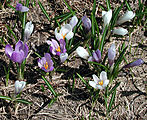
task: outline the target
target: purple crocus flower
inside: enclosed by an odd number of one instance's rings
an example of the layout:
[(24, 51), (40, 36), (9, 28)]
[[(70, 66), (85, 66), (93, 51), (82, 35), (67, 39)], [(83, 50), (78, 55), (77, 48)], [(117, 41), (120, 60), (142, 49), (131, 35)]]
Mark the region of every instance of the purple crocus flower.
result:
[(124, 68), (128, 68), (136, 66), (138, 66), (144, 63), (145, 62), (141, 59), (137, 59), (137, 60), (128, 64), (123, 67)]
[(8, 44), (7, 46), (6, 44), (5, 51), (6, 54), (12, 61), (17, 62), (21, 64), (23, 60), (27, 57), (28, 53), (28, 49), (29, 51), (27, 44), (23, 44), (23, 42), (22, 41), (18, 41), (15, 46), (15, 50), (13, 51), (12, 47)]
[(91, 21), (88, 17), (87, 19), (87, 16), (83, 16), (82, 18), (82, 22), (84, 27), (86, 31), (90, 31), (91, 27)]
[(20, 3), (17, 3), (16, 7), (16, 11), (25, 12), (26, 12), (30, 9), (28, 7), (24, 6)]
[(54, 67), (53, 66), (53, 62), (49, 53), (47, 53), (44, 55), (45, 56), (40, 59), (40, 57), (38, 61), (38, 66), (43, 70), (46, 72), (53, 71)]
[(115, 44), (112, 44), (110, 48), (108, 50), (108, 61), (110, 66), (112, 66), (113, 65), (116, 54)]
[(66, 53), (66, 48), (65, 47), (66, 45), (65, 40), (61, 39), (59, 40), (60, 46), (56, 40), (52, 39), (51, 42), (49, 39), (47, 42), (48, 45), (50, 45), (50, 52), (54, 55), (58, 55), (59, 57), (61, 53)]
[(101, 60), (101, 52), (98, 48), (96, 51), (91, 54), (93, 55), (89, 57), (88, 60), (89, 61), (98, 62), (98, 64)]

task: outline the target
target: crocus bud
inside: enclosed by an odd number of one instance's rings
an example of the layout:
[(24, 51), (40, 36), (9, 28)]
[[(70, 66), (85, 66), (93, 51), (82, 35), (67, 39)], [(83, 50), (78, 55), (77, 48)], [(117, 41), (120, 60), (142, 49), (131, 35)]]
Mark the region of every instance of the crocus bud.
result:
[(91, 27), (91, 21), (88, 17), (87, 19), (87, 16), (83, 16), (82, 18), (82, 22), (84, 27), (86, 31), (90, 31)]
[(15, 83), (15, 93), (18, 94), (20, 93), (25, 86), (26, 84), (26, 82), (22, 81), (18, 81), (18, 79)]
[(32, 21), (29, 22), (28, 21), (25, 27), (24, 34), (24, 41), (26, 42), (32, 33), (33, 32), (34, 26), (32, 23)]
[(78, 18), (75, 16), (73, 16), (72, 19), (71, 19), (69, 24), (71, 25), (72, 29), (75, 27), (78, 22)]
[(110, 48), (108, 50), (108, 61), (110, 66), (112, 66), (113, 65), (116, 54), (115, 44), (112, 44)]
[(112, 12), (111, 8), (108, 12), (104, 11), (102, 11), (102, 16), (104, 23), (104, 28), (107, 24), (108, 26), (110, 22), (112, 17)]
[(82, 47), (80, 45), (76, 50), (76, 52), (80, 57), (84, 59), (88, 59), (89, 55), (90, 54), (86, 51), (87, 50)]
[(91, 54), (93, 55), (89, 57), (88, 60), (89, 61), (98, 62), (98, 64), (101, 60), (101, 52), (98, 48), (96, 51)]
[(136, 66), (138, 66), (144, 63), (145, 62), (141, 59), (139, 59), (135, 61), (128, 64), (123, 67), (124, 68), (128, 68)]
[(121, 24), (134, 18), (135, 17), (135, 13), (134, 13), (131, 11), (127, 11), (125, 14), (118, 19), (117, 24)]
[(62, 64), (68, 57), (68, 54), (66, 53), (61, 53), (60, 56), (60, 60)]
[(127, 29), (122, 28), (118, 28), (113, 30), (113, 34), (122, 35), (123, 36), (127, 34), (128, 33)]
[(26, 12), (30, 9), (28, 8), (27, 7), (22, 5), (21, 3), (17, 3), (16, 7), (16, 11), (25, 12)]

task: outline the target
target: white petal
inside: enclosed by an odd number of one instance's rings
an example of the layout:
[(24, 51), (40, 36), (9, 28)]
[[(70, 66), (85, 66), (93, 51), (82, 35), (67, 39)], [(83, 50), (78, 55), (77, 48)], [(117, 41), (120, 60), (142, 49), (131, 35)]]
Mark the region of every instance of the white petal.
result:
[(107, 24), (108, 26), (110, 22), (112, 17), (112, 12), (111, 8), (108, 12), (104, 11), (102, 11), (102, 16), (104, 23), (104, 28)]
[(114, 45), (114, 42), (108, 50), (108, 59), (114, 60), (114, 59), (116, 55), (115, 43)]
[(89, 55), (90, 54), (86, 51), (87, 50), (82, 47), (80, 45), (76, 50), (76, 52), (80, 57), (84, 59), (88, 59)]
[(127, 11), (125, 14), (118, 19), (117, 24), (121, 24), (134, 18), (135, 17), (135, 13), (134, 13), (131, 11)]
[(89, 85), (96, 89), (97, 89), (97, 84), (93, 81), (89, 81)]
[(104, 80), (102, 81), (107, 80), (107, 73), (104, 71), (103, 70), (100, 74), (100, 80)]
[(59, 33), (58, 32), (58, 28), (56, 28), (55, 31), (55, 36), (58, 41), (61, 39), (63, 39), (63, 36)]
[(73, 38), (74, 34), (71, 30), (65, 37), (68, 41), (69, 40), (72, 38)]
[(73, 30), (74, 27), (74, 25), (75, 27), (78, 22), (78, 18), (75, 16), (73, 16), (72, 19), (71, 19), (69, 24), (70, 24)]
[(101, 89), (100, 90), (104, 89), (104, 87), (100, 85), (97, 85), (97, 89)]
[(104, 80), (103, 83), (104, 81), (103, 86), (104, 88), (108, 85), (109, 81), (110, 80)]
[(94, 73), (92, 76), (95, 83), (96, 83), (97, 85), (100, 80)]
[(60, 60), (62, 64), (68, 57), (68, 54), (66, 53), (61, 53), (60, 56)]
[(15, 92), (16, 94), (20, 93), (25, 86), (26, 84), (27, 83), (23, 81), (19, 82), (18, 79), (15, 83)]
[(119, 29), (115, 29), (113, 30), (113, 34), (122, 35), (123, 36), (127, 34), (128, 33), (127, 29), (121, 28), (117, 28)]
[(61, 27), (60, 34), (62, 34), (64, 37), (65, 33), (66, 35), (73, 30), (72, 29), (72, 28), (70, 24), (65, 24), (65, 25)]

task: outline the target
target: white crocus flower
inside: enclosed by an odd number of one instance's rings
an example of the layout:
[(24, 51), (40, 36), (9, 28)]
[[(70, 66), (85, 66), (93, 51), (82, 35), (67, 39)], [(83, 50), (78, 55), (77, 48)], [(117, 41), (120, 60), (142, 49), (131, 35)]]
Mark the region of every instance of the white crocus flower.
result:
[(68, 57), (68, 54), (66, 53), (61, 53), (60, 56), (60, 60), (62, 64)]
[(111, 8), (108, 12), (106, 11), (102, 11), (102, 16), (104, 23), (104, 28), (107, 24), (108, 26), (110, 22), (112, 17), (112, 12)]
[(26, 84), (26, 82), (22, 81), (17, 81), (19, 80), (15, 81), (15, 93), (18, 94), (20, 93), (25, 86)]
[(107, 78), (107, 73), (104, 71), (103, 70), (100, 74), (100, 78), (98, 78), (94, 73), (92, 76), (94, 81), (89, 81), (90, 86), (91, 86), (96, 89), (106, 89), (104, 88), (108, 85), (109, 81)]
[(78, 55), (79, 56), (84, 59), (88, 59), (89, 55), (89, 54), (86, 49), (82, 48), (84, 47), (79, 46), (76, 50), (76, 52)]
[(72, 26), (69, 24), (65, 24), (65, 25), (61, 27), (60, 31), (58, 33), (58, 28), (55, 29), (55, 36), (57, 40), (63, 39), (67, 38), (65, 39), (70, 40), (74, 35), (74, 33), (72, 31)]
[(131, 11), (127, 11), (125, 14), (118, 19), (117, 24), (121, 24), (134, 18), (135, 17), (135, 13), (134, 13)]
[(72, 19), (71, 19), (69, 24), (71, 25), (72, 29), (75, 27), (78, 22), (78, 18), (75, 16), (73, 16)]
[(113, 34), (122, 35), (123, 36), (127, 34), (128, 32), (128, 30), (120, 27), (120, 28), (115, 29), (113, 30)]
[(29, 22), (28, 21), (25, 27), (24, 34), (24, 41), (26, 42), (32, 33), (33, 32), (34, 26), (32, 23), (32, 21)]

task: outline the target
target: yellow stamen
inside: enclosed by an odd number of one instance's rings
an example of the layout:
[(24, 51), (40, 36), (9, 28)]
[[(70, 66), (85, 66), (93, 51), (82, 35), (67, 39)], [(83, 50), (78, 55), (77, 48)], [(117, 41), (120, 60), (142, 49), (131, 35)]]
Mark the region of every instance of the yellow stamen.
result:
[(44, 65), (45, 69), (48, 69), (48, 64), (47, 61)]
[(61, 50), (59, 46), (56, 50), (57, 52), (61, 52)]
[(67, 34), (63, 35), (63, 33), (61, 34), (63, 38), (64, 40)]
[(99, 86), (100, 84), (102, 87), (103, 83), (103, 80), (99, 82)]

